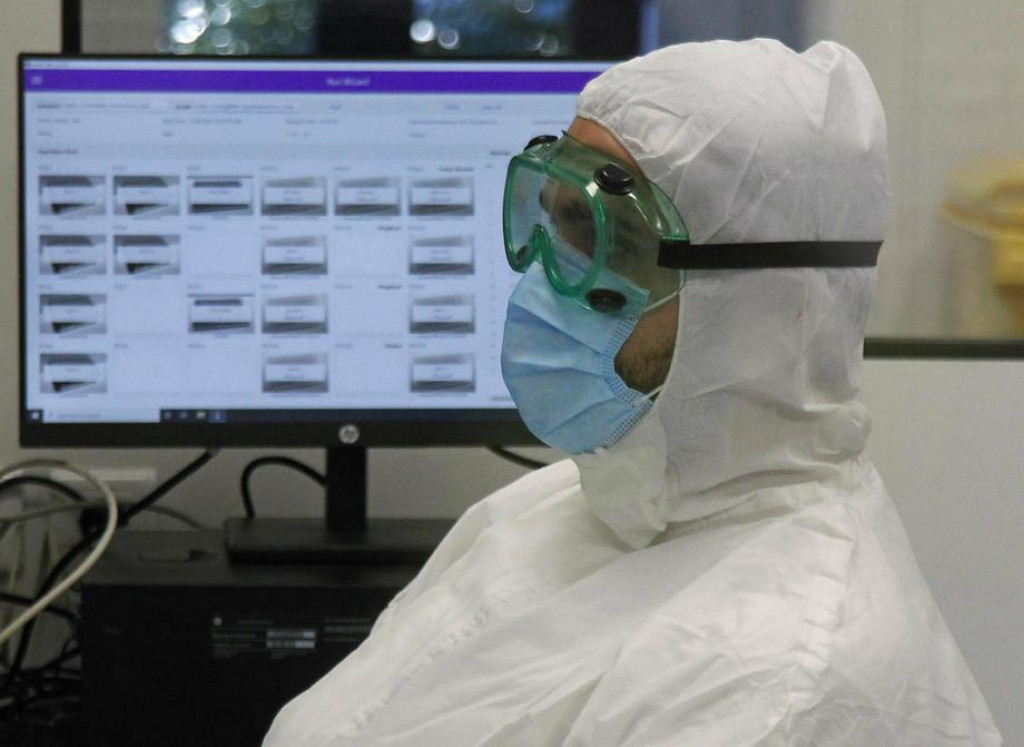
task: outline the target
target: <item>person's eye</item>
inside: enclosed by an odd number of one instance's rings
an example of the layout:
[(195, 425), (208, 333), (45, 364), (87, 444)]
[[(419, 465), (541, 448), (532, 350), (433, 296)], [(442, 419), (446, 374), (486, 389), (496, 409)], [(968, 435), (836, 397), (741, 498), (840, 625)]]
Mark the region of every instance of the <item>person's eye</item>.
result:
[(570, 203), (561, 205), (554, 216), (555, 220), (562, 224), (575, 225), (579, 226), (589, 222), (590, 218), (589, 212), (584, 205), (577, 203)]

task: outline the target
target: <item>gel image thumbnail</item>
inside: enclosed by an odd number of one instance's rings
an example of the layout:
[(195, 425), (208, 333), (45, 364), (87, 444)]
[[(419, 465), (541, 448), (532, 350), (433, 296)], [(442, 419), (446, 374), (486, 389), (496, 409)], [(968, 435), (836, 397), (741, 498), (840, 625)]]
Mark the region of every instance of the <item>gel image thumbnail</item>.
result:
[(39, 237), (40, 275), (56, 275), (69, 278), (97, 276), (106, 274), (107, 260), (106, 237), (102, 235), (43, 235)]
[(177, 215), (180, 211), (179, 177), (175, 176), (114, 176), (114, 214), (145, 217), (154, 216)]
[(287, 216), (313, 217), (327, 215), (327, 199), (326, 180), (322, 177), (301, 177), (299, 178), (289, 178), (269, 179), (264, 182), (262, 189), (262, 215), (278, 217)]
[(58, 175), (45, 175), (39, 177), (39, 215), (52, 215), (66, 217), (73, 217), (102, 215), (106, 213), (106, 178), (101, 176)]
[(455, 236), (418, 238), (411, 241), (409, 249), (409, 274), (414, 275), (473, 275), (475, 268), (474, 236), (466, 236)]
[(42, 294), (40, 298), (40, 331), (44, 334), (54, 334), (64, 336), (81, 336), (106, 333), (107, 329), (106, 311), (107, 307), (107, 297), (102, 294)]
[(294, 354), (292, 355), (267, 355), (264, 360), (262, 386), (264, 392), (271, 393), (319, 394), (328, 392), (328, 369), (327, 356), (323, 354)]
[(295, 236), (297, 237), (268, 238), (264, 239), (262, 249), (262, 271), (263, 275), (288, 276), (299, 276), (322, 275), (327, 274), (327, 242), (325, 236)]
[(417, 179), (412, 181), (409, 192), (409, 214), (413, 216), (470, 216), (474, 214), (474, 187), (472, 177), (445, 177), (441, 178)]
[(335, 212), (336, 216), (359, 217), (393, 217), (401, 215), (400, 179), (397, 177), (384, 176), (380, 177), (354, 178), (338, 179), (336, 183), (335, 202)]
[(420, 356), (412, 358), (410, 366), (410, 391), (414, 393), (471, 393), (475, 391), (475, 368), (474, 357), (470, 354), (446, 354), (448, 355)]
[(196, 295), (189, 297), (189, 333), (211, 333), (250, 334), (255, 331), (255, 314), (252, 297), (248, 295), (210, 294)]
[(114, 240), (114, 274), (141, 277), (176, 275), (180, 273), (180, 237), (172, 235), (115, 235)]
[(246, 176), (235, 177), (189, 177), (189, 213), (195, 215), (248, 216), (254, 214), (253, 178)]
[(107, 392), (107, 358), (105, 354), (56, 353), (40, 355), (41, 393), (51, 393), (66, 395), (98, 394)]

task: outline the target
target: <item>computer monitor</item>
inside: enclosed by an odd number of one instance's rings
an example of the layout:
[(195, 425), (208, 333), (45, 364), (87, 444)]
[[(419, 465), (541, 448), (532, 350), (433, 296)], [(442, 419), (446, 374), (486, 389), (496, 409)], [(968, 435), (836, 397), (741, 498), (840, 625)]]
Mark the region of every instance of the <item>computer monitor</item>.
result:
[(22, 55), (20, 61), (21, 251), (21, 442), (27, 446), (364, 446), (532, 443), (502, 382), (499, 357), (506, 301), (518, 276), (507, 267), (501, 240), (502, 189), (507, 162), (535, 134), (558, 133), (573, 119), (575, 96), (606, 62), (361, 62), (300, 60)]

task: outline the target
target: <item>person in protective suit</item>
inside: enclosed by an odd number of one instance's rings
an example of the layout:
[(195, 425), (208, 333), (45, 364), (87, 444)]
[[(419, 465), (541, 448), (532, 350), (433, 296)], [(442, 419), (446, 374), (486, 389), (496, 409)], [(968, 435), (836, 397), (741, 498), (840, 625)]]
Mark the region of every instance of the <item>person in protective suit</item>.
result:
[(510, 301), (502, 355), (503, 375), (526, 423), (538, 437), (573, 457), (528, 475), (468, 509), (413, 582), (394, 599), (362, 646), (277, 716), (265, 746), (400, 745), (605, 747), (803, 745), (819, 747), (1000, 745), (1000, 734), (922, 577), (895, 509), (864, 449), (871, 422), (858, 393), (864, 330), (889, 203), (884, 114), (870, 77), (854, 53), (827, 41), (798, 54), (771, 40), (674, 45), (612, 68), (590, 83), (579, 98), (577, 119), (562, 136), (538, 137), (511, 162), (505, 193), (504, 232), (508, 260), (523, 276)]

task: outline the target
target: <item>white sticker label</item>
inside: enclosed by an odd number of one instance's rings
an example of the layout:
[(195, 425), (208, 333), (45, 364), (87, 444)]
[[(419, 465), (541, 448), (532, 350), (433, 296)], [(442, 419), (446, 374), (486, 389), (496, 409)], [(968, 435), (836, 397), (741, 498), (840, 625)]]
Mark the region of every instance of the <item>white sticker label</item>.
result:
[(369, 188), (338, 187), (336, 194), (336, 204), (341, 205), (398, 205), (400, 201), (399, 190), (391, 187)]
[(468, 265), (473, 263), (473, 250), (471, 246), (413, 246), (411, 254), (413, 264), (421, 265), (438, 264), (459, 264)]
[(412, 310), (412, 321), (416, 323), (471, 323), (473, 319), (473, 307), (465, 304), (457, 305), (447, 304), (449, 305), (413, 305)]
[(437, 205), (470, 206), (472, 202), (472, 190), (468, 188), (412, 188), (411, 193), (411, 201), (413, 205)]
[(414, 364), (412, 368), (412, 377), (414, 381), (419, 383), (434, 382), (471, 382), (473, 378), (473, 367), (469, 364)]
[(324, 382), (327, 378), (327, 367), (322, 364), (266, 364), (264, 377), (267, 382), (279, 383), (296, 382), (304, 383), (311, 382)]
[(318, 304), (316, 305), (269, 305), (264, 308), (264, 320), (268, 323), (324, 323), (327, 318), (327, 310), (326, 306)]

